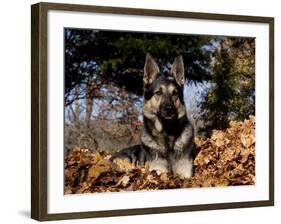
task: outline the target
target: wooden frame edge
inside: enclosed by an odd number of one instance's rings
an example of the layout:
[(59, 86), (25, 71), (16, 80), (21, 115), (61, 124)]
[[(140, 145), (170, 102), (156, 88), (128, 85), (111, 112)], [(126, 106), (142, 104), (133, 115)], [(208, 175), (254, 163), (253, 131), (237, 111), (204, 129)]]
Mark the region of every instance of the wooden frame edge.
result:
[(275, 40), (274, 35), (274, 18), (270, 18), (272, 19), (269, 22), (269, 200), (271, 203), (273, 207), (274, 205), (274, 194), (275, 196), (274, 189), (274, 183), (275, 185), (274, 178), (275, 173), (274, 170), (274, 57), (274, 44)]
[(136, 8), (116, 7), (106, 6), (86, 5), (74, 4), (54, 3), (44, 2), (39, 2), (40, 6), (45, 8), (48, 10), (61, 10), (81, 12), (91, 12), (108, 13), (121, 14), (153, 16), (182, 18), (186, 18), (214, 20), (222, 20), (248, 22), (269, 23), (272, 21), (272, 17), (240, 15), (228, 14), (210, 13), (198, 12), (176, 11), (166, 10), (150, 9)]
[(31, 218), (35, 219), (39, 221), (44, 220), (47, 216), (47, 9), (40, 3), (31, 6)]
[[(99, 217), (134, 215), (181, 212), (210, 210), (240, 208), (270, 206), (274, 206), (274, 18), (270, 17), (245, 16), (190, 12), (131, 8), (111, 7), (86, 5), (51, 3), (44, 2), (35, 4), (31, 6), (31, 162), (31, 218), (40, 221), (68, 219), (75, 219)], [(269, 127), (269, 145), (270, 153), (269, 158), (270, 162), (269, 175), (269, 200), (261, 201), (227, 203), (196, 205), (148, 208), (106, 211), (96, 211), (54, 214), (48, 214), (47, 207), (47, 108), (47, 14), (48, 10), (61, 10), (87, 12), (116, 13), (123, 14), (188, 18), (196, 18), (212, 20), (220, 20), (264, 23), (269, 24), (269, 58), (270, 62), (269, 71), (270, 104), (269, 111), (270, 116)]]
[(39, 14), (38, 5), (33, 5), (31, 9), (31, 217), (38, 220), (39, 214), (39, 195), (40, 189), (35, 188), (34, 186), (38, 186), (39, 168), (39, 163), (35, 161), (37, 161), (39, 144), (38, 136), (36, 136), (36, 132), (39, 128), (38, 115), (39, 115), (38, 110), (38, 74), (38, 64), (39, 66), (38, 58), (39, 52), (38, 54), (39, 44), (37, 32), (35, 31), (39, 29)]

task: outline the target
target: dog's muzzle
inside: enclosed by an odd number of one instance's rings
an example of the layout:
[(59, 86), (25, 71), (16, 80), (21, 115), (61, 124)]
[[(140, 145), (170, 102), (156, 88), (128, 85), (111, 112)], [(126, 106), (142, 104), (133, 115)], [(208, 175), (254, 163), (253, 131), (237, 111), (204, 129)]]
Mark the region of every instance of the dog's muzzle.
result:
[(163, 104), (160, 108), (160, 110), (159, 117), (160, 115), (161, 119), (166, 120), (171, 120), (176, 119), (178, 115), (177, 112), (176, 108), (175, 107), (172, 103), (165, 103), (167, 104)]

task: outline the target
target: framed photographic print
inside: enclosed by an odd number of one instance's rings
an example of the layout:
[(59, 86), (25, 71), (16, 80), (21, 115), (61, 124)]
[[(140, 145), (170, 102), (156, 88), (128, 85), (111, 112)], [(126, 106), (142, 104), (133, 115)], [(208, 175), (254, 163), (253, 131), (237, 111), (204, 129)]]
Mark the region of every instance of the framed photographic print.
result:
[(32, 68), (32, 179), (31, 217), (39, 221), (50, 220), (130, 215), (266, 206), (274, 205), (274, 18), (156, 10), (48, 3), (32, 4)]

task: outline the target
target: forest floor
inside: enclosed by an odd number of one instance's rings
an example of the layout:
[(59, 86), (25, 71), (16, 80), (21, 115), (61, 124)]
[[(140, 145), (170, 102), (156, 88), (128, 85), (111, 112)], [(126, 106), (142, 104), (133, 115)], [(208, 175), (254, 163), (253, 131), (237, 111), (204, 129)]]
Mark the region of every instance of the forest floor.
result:
[(118, 160), (116, 163), (109, 160), (111, 155), (104, 152), (93, 152), (87, 149), (76, 148), (65, 157), (65, 194), (70, 194), (100, 192), (113, 192), (143, 190), (172, 189), (177, 188), (204, 187), (232, 186), (237, 185), (251, 185), (255, 184), (255, 117), (251, 116), (243, 122), (231, 121), (229, 127), (225, 130), (214, 130), (211, 137), (206, 139), (195, 138), (196, 149), (198, 153), (194, 161), (195, 171), (193, 177), (184, 179), (169, 173), (163, 173), (158, 175), (156, 171), (149, 171), (149, 166), (142, 167), (136, 166), (130, 163), (126, 160)]

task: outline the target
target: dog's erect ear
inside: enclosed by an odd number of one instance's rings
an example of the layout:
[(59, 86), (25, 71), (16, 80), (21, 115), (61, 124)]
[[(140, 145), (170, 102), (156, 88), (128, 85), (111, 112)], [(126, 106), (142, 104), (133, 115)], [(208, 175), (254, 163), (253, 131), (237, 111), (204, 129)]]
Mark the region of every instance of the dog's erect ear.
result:
[(182, 87), (183, 86), (185, 82), (184, 70), (184, 66), (183, 57), (181, 56), (177, 56), (179, 57), (176, 57), (173, 63), (171, 70), (171, 74), (174, 78), (178, 84), (178, 85)]
[(154, 59), (153, 58), (148, 52), (146, 55), (146, 56), (144, 68), (144, 75), (143, 79), (144, 85), (145, 88), (149, 86), (154, 80), (156, 78), (160, 75), (160, 71), (158, 66)]

